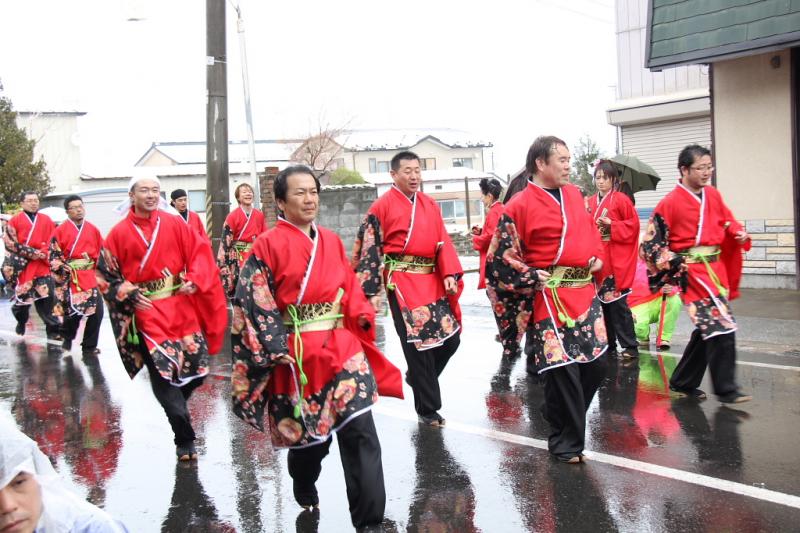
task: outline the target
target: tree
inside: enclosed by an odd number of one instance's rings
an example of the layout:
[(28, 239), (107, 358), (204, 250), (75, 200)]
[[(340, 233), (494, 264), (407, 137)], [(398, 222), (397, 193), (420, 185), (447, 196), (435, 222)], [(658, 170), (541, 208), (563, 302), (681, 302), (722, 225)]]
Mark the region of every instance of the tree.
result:
[(317, 121), (317, 126), (302, 140), (302, 144), (292, 155), (292, 160), (310, 167), (319, 175), (324, 175), (334, 168), (344, 149), (341, 143), (349, 122), (337, 127), (332, 126), (321, 113)]
[(597, 190), (595, 186), (592, 173), (590, 169), (596, 161), (603, 157), (599, 148), (588, 134), (579, 139), (578, 145), (574, 147), (572, 154), (572, 163), (573, 169), (570, 175), (570, 181), (581, 189), (586, 196), (594, 194)]
[(16, 117), (11, 101), (2, 94), (2, 84), (0, 84), (0, 201), (4, 205), (19, 203), (21, 193), (28, 190), (36, 192), (41, 196), (46, 194), (52, 190), (44, 159), (35, 162), (33, 153), (35, 142), (27, 137), (25, 130), (17, 126)]
[(360, 173), (355, 170), (351, 170), (344, 167), (339, 167), (330, 174), (330, 184), (335, 185), (363, 184), (367, 183), (361, 175)]

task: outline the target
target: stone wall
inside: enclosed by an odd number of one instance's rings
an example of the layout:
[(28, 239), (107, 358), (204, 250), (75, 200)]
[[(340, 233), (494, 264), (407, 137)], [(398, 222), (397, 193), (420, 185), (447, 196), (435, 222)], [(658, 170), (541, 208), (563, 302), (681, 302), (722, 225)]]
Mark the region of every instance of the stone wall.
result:
[(745, 221), (746, 230), (751, 236), (753, 245), (750, 251), (746, 253), (743, 269), (743, 275), (742, 286), (752, 288), (776, 288), (797, 289), (797, 270), (794, 219), (755, 219)]
[(323, 186), (320, 195), (320, 212), (317, 220), (319, 224), (337, 233), (342, 240), (346, 250), (350, 252), (356, 236), (358, 228), (364, 215), (377, 197), (377, 191), (374, 185), (349, 185)]
[(451, 233), (450, 236), (456, 250), (459, 256), (477, 256), (480, 254), (475, 250), (473, 248), (471, 235), (466, 235), (462, 233)]

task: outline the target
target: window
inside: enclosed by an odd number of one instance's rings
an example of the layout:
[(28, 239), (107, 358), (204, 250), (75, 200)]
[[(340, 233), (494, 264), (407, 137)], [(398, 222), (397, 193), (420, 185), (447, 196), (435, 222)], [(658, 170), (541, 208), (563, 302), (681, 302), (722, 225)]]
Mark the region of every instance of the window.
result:
[(434, 188), (436, 190), (442, 190), (443, 185), (435, 185)]
[(420, 161), (421, 169), (424, 170), (435, 170), (436, 168), (436, 159), (434, 158), (421, 158)]
[(206, 190), (188, 190), (188, 199), (189, 207), (192, 211), (201, 213), (206, 211)]
[(473, 168), (473, 162), (472, 158), (453, 158), (453, 167)]
[(380, 172), (389, 172), (390, 170), (390, 162), (388, 161), (381, 161), (377, 162), (377, 171)]
[[(453, 220), (466, 218), (466, 203), (464, 199), (455, 199), (453, 200), (439, 200), (437, 202), (442, 212), (442, 216), (447, 223), (447, 219)], [(482, 216), (482, 205), (480, 200), (470, 200), (470, 215), (471, 219), (476, 220)]]
[(369, 158), (369, 173), (373, 173), (377, 172), (377, 163), (375, 158)]
[(447, 201), (438, 201), (442, 214), (443, 219), (450, 219), (454, 218), (454, 207), (452, 199)]

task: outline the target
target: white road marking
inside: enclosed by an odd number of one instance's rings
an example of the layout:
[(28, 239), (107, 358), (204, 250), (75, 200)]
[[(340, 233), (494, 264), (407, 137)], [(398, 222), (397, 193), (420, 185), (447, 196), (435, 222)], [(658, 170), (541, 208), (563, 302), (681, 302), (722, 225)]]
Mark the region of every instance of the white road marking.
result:
[[(800, 509), (800, 497), (780, 492), (686, 471), (604, 453), (587, 451), (587, 457), (593, 462), (603, 463), (623, 468), (722, 491), (741, 495), (794, 508)], [(448, 418), (444, 431), (457, 431), (547, 451), (547, 441), (453, 421)], [(379, 404), (372, 408), (376, 413), (394, 418), (417, 422), (417, 417), (413, 412), (396, 410)]]
[[(736, 364), (740, 365), (774, 369), (779, 370), (787, 370), (800, 372), (800, 366), (782, 365), (749, 361), (736, 360)], [(665, 351), (660, 355), (679, 358), (683, 355)], [(639, 352), (650, 355), (652, 357), (657, 357), (657, 353), (649, 350), (640, 349)]]

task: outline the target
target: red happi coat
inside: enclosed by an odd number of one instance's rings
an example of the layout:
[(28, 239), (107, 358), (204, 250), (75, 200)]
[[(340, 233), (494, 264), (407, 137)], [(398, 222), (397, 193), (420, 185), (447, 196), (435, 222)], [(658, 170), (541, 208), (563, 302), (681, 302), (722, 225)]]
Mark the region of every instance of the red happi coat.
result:
[(249, 217), (240, 206), (229, 213), (226, 218), (225, 223), (231, 230), (234, 241), (239, 241), (251, 243), (255, 241), (259, 235), (267, 229), (265, 218), (263, 212), (258, 209), (253, 208)]
[[(59, 273), (69, 261), (90, 259), (96, 266), (103, 244), (103, 240), (99, 230), (92, 224), (85, 219), (79, 228), (69, 218), (55, 230), (53, 237), (55, 247), (51, 247), (50, 262), (55, 278), (59, 278)], [(94, 290), (97, 286), (95, 268), (87, 270), (74, 270), (62, 276), (68, 285), (68, 291), (65, 291), (65, 302), (73, 312), (85, 315), (93, 315), (96, 305), (100, 304)]]
[(496, 201), (490, 207), (485, 219), (484, 224), (479, 235), (473, 235), (473, 248), (479, 252), (479, 278), (478, 289), (482, 289), (486, 288), (485, 275), (485, 266), (486, 254), (497, 226), (498, 222), (504, 211), (504, 206), (502, 202)]
[(6, 230), (5, 242), (6, 250), (9, 259), (16, 259), (7, 271), (8, 260), (3, 267), (4, 275), (8, 281), (16, 280), (15, 302), (22, 304), (29, 304), (34, 300), (49, 296), (49, 289), (45, 290), (45, 285), (36, 281), (50, 278), (50, 268), (47, 258), (41, 259), (32, 259), (31, 254), (37, 251), (42, 252), (47, 256), (51, 237), (55, 229), (55, 225), (47, 215), (36, 213), (33, 223), (25, 212), (21, 211), (9, 220)]
[[(696, 246), (720, 246), (723, 251), (719, 261), (708, 263), (723, 286), (733, 294), (738, 288), (741, 277), (741, 247), (730, 243), (735, 234), (743, 228), (725, 204), (716, 188), (709, 186), (703, 188), (700, 196), (693, 193), (683, 185), (679, 183), (657, 206), (653, 214), (661, 216), (669, 230), (668, 245), (671, 252), (680, 252)], [(721, 294), (703, 263), (688, 263), (688, 283), (683, 298), (686, 303)], [(744, 248), (749, 249), (749, 242)]]
[(187, 213), (188, 221), (183, 216), (179, 214), (180, 218), (185, 223), (194, 231), (203, 238), (208, 239), (208, 235), (204, 226), (198, 214), (191, 210), (187, 209)]
[[(458, 300), (463, 289), (463, 271), (457, 253), (447, 232), (437, 203), (423, 192), (416, 192), (413, 201), (393, 185), (389, 190), (374, 202), (360, 228), (353, 259), (365, 293), (371, 297), (380, 291), (380, 282), (375, 283), (377, 276), (395, 294), (407, 331), (407, 342), (414, 343), (418, 350), (425, 350), (441, 345), (445, 340), (458, 332), (461, 326), (461, 312)], [(383, 265), (382, 275), (380, 269), (385, 253), (426, 258), (435, 262), (434, 272), (428, 274), (391, 271), (390, 265)], [(458, 292), (454, 295), (447, 295), (442, 282), (448, 275), (458, 280)]]
[[(241, 272), (242, 279), (235, 296), (232, 335), (234, 357), (233, 382), (234, 412), (254, 426), (262, 428), (265, 415), (269, 417), (273, 445), (282, 446), (301, 446), (323, 437), (351, 417), (359, 414), (377, 400), (378, 393), (402, 398), (402, 378), (399, 370), (387, 360), (375, 345), (375, 311), (363, 293), (338, 236), (325, 228), (313, 225), (314, 238), (284, 219), (279, 219), (276, 226), (258, 238)], [(335, 302), (341, 289), (342, 328), (301, 332), (299, 340), (287, 319), (290, 307)], [(302, 388), (304, 400), (299, 418), (292, 413), (299, 397), (301, 368), (308, 381)], [(275, 364), (275, 360), (288, 353), (296, 362), (291, 364)], [(359, 317), (365, 318), (371, 326), (366, 332), (359, 323)]]
[(249, 255), (249, 251), (243, 251), (236, 248), (236, 243), (240, 242), (248, 244), (254, 243), (257, 237), (267, 229), (264, 216), (260, 210), (252, 208), (249, 218), (242, 208), (238, 207), (229, 213), (224, 223), (221, 240), (217, 256), (217, 263), (220, 269), (222, 285), (227, 296), (232, 298), (235, 292), (240, 270), (245, 261)]
[(632, 288), (638, 255), (639, 219), (634, 205), (624, 193), (611, 191), (600, 200), (599, 193), (589, 197), (589, 211), (594, 221), (601, 217), (606, 216), (611, 219), (610, 234), (610, 240), (601, 242), (604, 249), (603, 268), (595, 277), (598, 283), (597, 292), (601, 302), (610, 303), (628, 294)]
[[(591, 218), (587, 213), (580, 190), (570, 184), (561, 187), (561, 204), (548, 192), (530, 181), (528, 187), (506, 206), (506, 212), (515, 223), (519, 238), (524, 247), (523, 258), (525, 263), (535, 269), (543, 269), (553, 265), (572, 267), (587, 267), (592, 256), (605, 260), (599, 234)], [(595, 298), (595, 288), (590, 284), (580, 288), (557, 289), (559, 298), (563, 302), (570, 317), (574, 318), (586, 313)], [(544, 290), (537, 294), (534, 303), (534, 322), (550, 318), (560, 327), (563, 323), (556, 315), (551, 290)]]
[[(217, 353), (221, 350), (227, 323), (226, 302), (219, 283), (219, 272), (215, 264), (209, 243), (195, 234), (179, 217), (160, 210), (150, 214), (149, 219), (135, 216), (132, 207), (127, 216), (111, 229), (106, 239), (99, 269), (104, 278), (100, 287), (108, 302), (112, 320), (121, 354), (130, 375), (134, 376), (142, 366), (141, 357), (128, 352), (136, 352), (136, 346), (125, 340), (129, 333), (139, 334), (163, 377), (178, 385), (209, 372), (204, 356)], [(170, 298), (152, 299), (153, 309), (126, 309), (135, 319), (134, 324), (123, 316), (126, 310), (115, 310), (130, 299), (118, 292), (120, 283), (125, 280), (135, 284), (162, 279), (167, 275), (181, 275), (184, 280), (193, 282), (198, 291), (192, 295), (174, 293)]]

